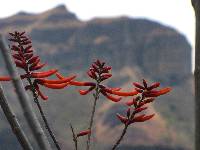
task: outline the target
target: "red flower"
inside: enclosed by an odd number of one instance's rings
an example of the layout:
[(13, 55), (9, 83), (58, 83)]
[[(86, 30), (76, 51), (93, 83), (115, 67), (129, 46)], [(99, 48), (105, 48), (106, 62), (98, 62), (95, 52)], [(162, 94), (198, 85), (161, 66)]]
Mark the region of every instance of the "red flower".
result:
[(153, 90), (159, 87), (160, 85), (160, 83), (158, 82), (156, 82), (152, 84), (149, 86), (148, 85), (146, 80), (144, 78), (143, 80), (143, 85), (139, 83), (135, 82), (132, 84), (135, 86), (135, 90), (139, 93), (140, 93), (145, 97), (157, 97), (161, 95), (165, 94), (171, 91), (171, 88), (169, 87), (158, 90)]
[[(65, 79), (50, 80), (45, 78), (52, 76), (59, 70), (55, 69), (51, 69), (46, 71), (36, 71), (43, 68), (43, 67), (47, 64), (39, 62), (41, 61), (39, 57), (40, 56), (34, 55), (32, 47), (31, 41), (26, 35), (25, 37), (25, 32), (20, 32), (16, 31), (13, 33), (9, 33), (11, 37), (10, 37), (9, 41), (11, 41), (11, 45), (12, 55), (15, 62), (16, 66), (17, 67), (24, 70), (25, 74), (20, 75), (21, 79), (29, 79), (33, 78), (33, 87), (32, 89), (30, 84), (26, 86), (26, 90), (31, 90), (35, 89), (38, 96), (40, 96), (43, 100), (47, 100), (48, 98), (47, 96), (43, 95), (39, 88), (38, 84), (39, 84), (48, 88), (55, 89), (60, 89), (70, 85), (70, 81), (76, 77), (74, 76), (66, 77), (62, 77)], [(10, 77), (0, 77), (0, 81), (11, 81)]]
[(84, 136), (90, 134), (91, 134), (91, 130), (86, 130), (79, 132), (77, 135), (77, 137)]
[[(146, 80), (143, 79), (143, 84), (137, 83), (139, 82), (135, 82), (132, 84), (136, 87), (135, 89), (138, 93), (142, 93), (140, 95), (134, 98), (134, 97), (130, 100), (126, 102), (126, 104), (128, 107), (127, 111), (126, 112), (126, 116), (123, 116), (117, 113), (117, 117), (120, 121), (126, 125), (129, 125), (136, 122), (143, 122), (151, 119), (152, 117), (153, 119), (154, 114), (149, 115), (143, 114), (139, 114), (140, 113), (144, 111), (149, 107), (145, 106), (143, 106), (154, 101), (155, 99), (155, 97), (165, 94), (171, 91), (171, 88), (165, 88), (158, 90), (153, 90), (160, 86), (160, 83), (157, 82), (152, 84), (149, 87), (148, 85), (146, 81)], [(108, 89), (107, 91), (108, 91), (111, 93)], [(139, 115), (137, 115), (138, 113)]]

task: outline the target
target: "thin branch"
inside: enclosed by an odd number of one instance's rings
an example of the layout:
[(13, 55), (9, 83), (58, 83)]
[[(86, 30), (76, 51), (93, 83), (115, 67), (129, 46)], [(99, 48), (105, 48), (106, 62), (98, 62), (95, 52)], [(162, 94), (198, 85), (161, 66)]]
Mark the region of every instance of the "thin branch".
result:
[(34, 98), (34, 102), (35, 102), (39, 110), (41, 116), (44, 122), (45, 126), (45, 127), (47, 130), (55, 145), (58, 150), (62, 150), (61, 149), (57, 140), (53, 132), (50, 127), (49, 123), (48, 122), (41, 106), (39, 102), (38, 97), (36, 93), (36, 89), (35, 89), (31, 80), (29, 76), (27, 79), (29, 83), (31, 86), (31, 90)]
[(88, 134), (87, 145), (86, 150), (89, 150), (90, 148), (91, 137), (92, 129), (93, 124), (94, 120), (94, 117), (96, 109), (97, 101), (99, 98), (99, 93), (100, 93), (99, 89), (99, 85), (97, 83), (97, 86), (95, 90), (96, 93), (94, 95), (94, 102), (92, 110), (91, 118), (90, 119), (89, 128), (88, 128), (91, 132), (91, 133)]
[(25, 91), (23, 84), (17, 72), (17, 70), (12, 60), (12, 58), (5, 42), (5, 40), (1, 34), (0, 36), (0, 48), (2, 52), (4, 60), (6, 64), (7, 69), (9, 73), (12, 78), (13, 84), (16, 90), (17, 95), (22, 109), (25, 117), (30, 128), (40, 149), (43, 150), (51, 150), (51, 148), (46, 136), (45, 135), (43, 129), (42, 129), (38, 120), (34, 112), (28, 96)]
[(195, 149), (198, 150), (200, 149), (200, 1), (198, 0), (192, 0), (192, 4), (194, 8), (195, 12), (196, 20), (196, 32), (195, 49), (195, 68), (194, 72), (195, 84)]
[(73, 135), (73, 139), (75, 147), (75, 150), (78, 150), (78, 143), (77, 138), (75, 134), (73, 126), (70, 124), (70, 127)]
[(0, 104), (3, 111), (11, 127), (13, 132), (17, 138), (19, 142), (24, 150), (33, 150), (33, 149), (28, 139), (20, 125), (17, 118), (16, 117), (15, 113), (13, 112), (11, 107), (8, 102), (3, 90), (2, 86), (0, 84)]
[(125, 125), (121, 135), (117, 141), (114, 145), (112, 149), (113, 150), (115, 150), (121, 142), (123, 139), (123, 138), (127, 131), (128, 127), (128, 125)]

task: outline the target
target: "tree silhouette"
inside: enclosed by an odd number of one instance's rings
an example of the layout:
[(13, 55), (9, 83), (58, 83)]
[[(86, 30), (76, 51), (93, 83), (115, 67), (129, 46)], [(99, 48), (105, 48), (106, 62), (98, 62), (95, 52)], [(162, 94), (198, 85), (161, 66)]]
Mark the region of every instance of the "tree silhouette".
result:
[(196, 34), (195, 51), (195, 69), (194, 73), (195, 81), (195, 149), (198, 150), (200, 149), (200, 1), (198, 0), (192, 0), (192, 5), (194, 9), (196, 18)]

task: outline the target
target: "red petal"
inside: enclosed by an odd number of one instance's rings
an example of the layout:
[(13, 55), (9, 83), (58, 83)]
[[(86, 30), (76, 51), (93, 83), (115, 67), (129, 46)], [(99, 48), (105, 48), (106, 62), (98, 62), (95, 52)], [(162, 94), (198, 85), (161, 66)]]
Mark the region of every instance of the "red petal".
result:
[(59, 73), (57, 71), (56, 75), (59, 79), (63, 79), (65, 77), (63, 76)]
[(31, 64), (35, 62), (39, 59), (39, 56), (35, 56), (33, 57), (29, 60), (28, 61), (28, 62), (26, 63)]
[(29, 68), (30, 71), (38, 70), (42, 68), (46, 65), (46, 63), (40, 64), (39, 62), (36, 66), (30, 67)]
[(29, 67), (32, 68), (36, 66), (40, 63), (40, 59), (38, 59), (40, 58), (36, 59), (36, 61), (32, 63), (33, 64)]
[(96, 86), (96, 84), (92, 82), (84, 82), (74, 81), (70, 81), (70, 85), (81, 86)]
[(65, 83), (70, 81), (76, 77), (75, 75), (69, 77), (65, 77), (65, 78), (60, 80), (59, 78), (59, 80), (55, 80), (43, 79), (36, 79), (38, 83), (42, 83), (53, 84), (60, 84)]
[(129, 107), (127, 110), (127, 117), (129, 118), (130, 117), (131, 109)]
[(147, 87), (147, 82), (144, 78), (143, 80), (143, 84), (145, 88), (146, 90), (148, 86)]
[(164, 88), (160, 90), (157, 91), (153, 90), (155, 91), (151, 91), (143, 93), (145, 95), (143, 96), (150, 97), (155, 97), (166, 94), (167, 93), (171, 91), (171, 88), (167, 87), (168, 88)]
[(112, 94), (120, 96), (133, 96), (139, 93), (136, 91), (127, 92), (115, 91), (111, 90), (107, 88), (101, 90), (104, 90), (109, 93)]
[(155, 114), (151, 114), (153, 115), (144, 116), (146, 115), (141, 115), (137, 117), (136, 117), (131, 121), (134, 122), (143, 122), (151, 119)]
[(26, 59), (27, 60), (28, 60), (33, 57), (33, 53), (26, 53), (28, 54), (24, 54), (24, 56)]
[(128, 120), (129, 119), (125, 117), (117, 113), (118, 114), (116, 114), (118, 118), (122, 123), (126, 124)]
[(105, 91), (101, 91), (101, 92), (105, 97), (114, 102), (119, 102), (121, 99), (121, 97), (114, 97), (110, 95), (108, 95)]
[(52, 70), (40, 72), (34, 72), (29, 75), (33, 78), (43, 78), (48, 77), (54, 74), (59, 70), (55, 69), (52, 69)]
[(134, 98), (130, 100), (125, 103), (127, 106), (131, 106), (137, 104), (136, 100), (134, 99), (136, 98)]
[(105, 75), (101, 75), (101, 79), (102, 81), (107, 79), (111, 77), (113, 75), (111, 74), (103, 74)]
[(23, 62), (22, 62), (15, 60), (15, 62), (16, 66), (20, 68), (25, 69), (27, 68), (27, 65)]
[(160, 83), (159, 82), (155, 82), (157, 83), (153, 83), (150, 87), (149, 85), (148, 90), (151, 90), (160, 86)]
[(149, 107), (141, 107), (137, 108), (133, 111), (136, 113), (138, 113), (142, 111), (147, 109)]
[(42, 84), (44, 86), (48, 88), (55, 89), (62, 89), (69, 85), (69, 81), (68, 83), (54, 84), (50, 84), (46, 83)]
[(134, 82), (133, 85), (138, 88), (144, 90), (145, 90), (145, 86), (144, 88), (140, 83)]
[(10, 81), (11, 79), (11, 77), (7, 76), (0, 76), (0, 81)]
[(48, 96), (46, 96), (40, 91), (39, 86), (35, 84), (35, 88), (38, 94), (43, 100), (47, 100), (48, 98)]
[(87, 90), (79, 90), (79, 92), (81, 95), (85, 95), (92, 91), (95, 87), (96, 86), (93, 86), (91, 87)]
[(91, 134), (91, 130), (86, 130), (79, 132), (77, 135), (77, 137), (84, 136), (90, 134)]

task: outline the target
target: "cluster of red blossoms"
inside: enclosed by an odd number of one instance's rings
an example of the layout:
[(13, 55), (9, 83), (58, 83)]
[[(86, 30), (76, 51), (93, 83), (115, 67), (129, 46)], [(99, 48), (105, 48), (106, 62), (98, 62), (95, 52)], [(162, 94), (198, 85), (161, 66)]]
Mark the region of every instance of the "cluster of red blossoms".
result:
[[(128, 107), (126, 111), (126, 116), (124, 116), (117, 114), (118, 119), (127, 126), (135, 122), (143, 122), (148, 120), (152, 118), (155, 114), (148, 115), (139, 113), (147, 109), (147, 104), (153, 102), (155, 98), (159, 96), (167, 93), (171, 91), (171, 88), (164, 88), (157, 90), (160, 85), (158, 82), (154, 83), (149, 86), (147, 85), (147, 81), (143, 79), (143, 83), (142, 84), (135, 82), (133, 83), (134, 87), (131, 91), (122, 91), (121, 88), (114, 88), (108, 87), (102, 84), (102, 82), (108, 79), (112, 76), (111, 72), (110, 72), (112, 68), (110, 66), (106, 66), (105, 62), (101, 62), (100, 60), (96, 60), (91, 66), (87, 73), (87, 75), (95, 82), (84, 82), (73, 80), (77, 77), (74, 75), (67, 77), (62, 76), (57, 69), (52, 69), (45, 71), (38, 71), (47, 65), (41, 62), (39, 56), (34, 54), (34, 51), (32, 47), (32, 43), (30, 39), (26, 35), (25, 37), (25, 32), (19, 32), (15, 31), (14, 33), (9, 33), (10, 37), (9, 41), (11, 42), (10, 48), (12, 51), (12, 55), (17, 68), (24, 70), (24, 73), (20, 75), (21, 79), (27, 79), (29, 84), (25, 86), (25, 89), (31, 91), (35, 93), (44, 100), (48, 100), (48, 96), (44, 95), (40, 89), (40, 85), (52, 89), (60, 89), (64, 88), (69, 85), (80, 86), (86, 86), (90, 88), (83, 90), (79, 90), (80, 95), (85, 95), (93, 91), (95, 91), (97, 98), (100, 94), (104, 96), (109, 100), (115, 102), (119, 102), (123, 97), (132, 96), (134, 97), (129, 101), (125, 103)], [(74, 135), (75, 139), (78, 137), (86, 135), (91, 134), (91, 130), (86, 130)], [(9, 81), (12, 79), (7, 76), (0, 77), (0, 81)], [(48, 77), (52, 76), (55, 75), (56, 79), (48, 79)]]
[[(14, 33), (9, 33), (11, 37), (10, 38), (9, 40), (11, 43), (10, 49), (12, 50), (12, 55), (17, 68), (23, 69), (25, 73), (21, 75), (20, 74), (21, 79), (26, 79), (29, 81), (29, 85), (26, 85), (25, 88), (27, 90), (32, 90), (32, 86), (33, 86), (37, 95), (41, 97), (43, 100), (47, 100), (49, 98), (43, 94), (40, 89), (39, 86), (40, 85), (53, 89), (60, 89), (65, 87), (69, 85), (70, 81), (76, 77), (76, 76), (65, 77), (62, 79), (51, 80), (46, 78), (58, 73), (58, 69), (52, 69), (45, 71), (37, 71), (43, 68), (46, 64), (45, 63), (41, 63), (39, 56), (34, 54), (34, 51), (32, 47), (32, 43), (30, 39), (26, 36), (25, 37), (25, 32), (19, 32), (15, 31)], [(0, 81), (10, 81), (11, 79), (10, 77), (6, 76), (2, 76), (1, 78), (0, 76)]]
[(159, 82), (153, 83), (153, 84), (149, 86), (147, 85), (147, 81), (143, 79), (143, 85), (139, 84), (141, 83), (134, 82), (133, 85), (135, 86), (135, 90), (139, 93), (138, 94), (137, 96), (132, 98), (131, 100), (126, 102), (126, 104), (128, 107), (126, 111), (126, 116), (123, 116), (119, 114), (117, 114), (118, 119), (123, 123), (126, 125), (129, 125), (135, 122), (142, 122), (146, 121), (150, 119), (154, 116), (154, 114), (148, 115), (143, 114), (137, 115), (139, 113), (147, 109), (148, 107), (145, 105), (152, 102), (156, 99), (155, 98), (159, 96), (167, 93), (171, 91), (171, 88), (167, 87), (159, 90), (154, 90), (160, 86), (160, 84)]

